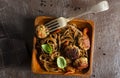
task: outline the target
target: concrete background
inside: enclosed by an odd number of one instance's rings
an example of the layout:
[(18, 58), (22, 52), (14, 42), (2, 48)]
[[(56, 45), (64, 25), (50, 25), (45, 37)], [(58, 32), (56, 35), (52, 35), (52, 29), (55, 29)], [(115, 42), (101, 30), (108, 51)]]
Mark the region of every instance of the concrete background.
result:
[[(37, 75), (32, 73), (30, 68), (31, 62), (31, 61), (32, 39), (34, 30), (33, 26), (35, 17), (40, 16), (38, 15), (55, 16), (53, 17), (66, 16), (64, 17), (74, 16), (80, 13), (82, 13), (85, 8), (88, 8), (93, 5), (103, 0), (0, 0), (0, 78), (62, 78), (80, 78), (76, 76), (65, 76), (65, 77), (57, 75)], [(95, 23), (95, 44), (93, 63), (93, 74), (89, 77), (92, 78), (120, 78), (120, 27), (120, 8), (119, 10), (120, 4), (120, 0), (108, 0), (110, 7), (108, 11), (100, 13), (93, 15), (91, 14), (80, 17), (83, 19), (89, 19), (94, 21)]]

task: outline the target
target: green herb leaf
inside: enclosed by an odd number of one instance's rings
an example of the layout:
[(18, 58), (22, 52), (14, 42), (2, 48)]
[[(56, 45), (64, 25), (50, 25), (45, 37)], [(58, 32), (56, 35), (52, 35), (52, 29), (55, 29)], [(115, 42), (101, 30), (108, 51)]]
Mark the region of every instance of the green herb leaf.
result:
[(60, 55), (57, 59), (57, 66), (60, 68), (64, 69), (67, 65), (65, 58), (61, 56)]
[(43, 50), (47, 53), (51, 54), (52, 52), (52, 46), (48, 44), (42, 44), (41, 46)]

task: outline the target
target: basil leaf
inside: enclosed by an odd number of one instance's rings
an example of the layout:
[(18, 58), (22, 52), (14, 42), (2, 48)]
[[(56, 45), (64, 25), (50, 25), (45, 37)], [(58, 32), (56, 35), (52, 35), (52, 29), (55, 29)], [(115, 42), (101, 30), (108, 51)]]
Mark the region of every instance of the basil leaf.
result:
[(57, 59), (57, 65), (58, 67), (63, 69), (64, 68), (68, 65), (67, 64), (65, 58), (61, 56), (60, 55)]
[(41, 46), (44, 51), (45, 52), (51, 54), (52, 52), (52, 46), (48, 44), (42, 44)]

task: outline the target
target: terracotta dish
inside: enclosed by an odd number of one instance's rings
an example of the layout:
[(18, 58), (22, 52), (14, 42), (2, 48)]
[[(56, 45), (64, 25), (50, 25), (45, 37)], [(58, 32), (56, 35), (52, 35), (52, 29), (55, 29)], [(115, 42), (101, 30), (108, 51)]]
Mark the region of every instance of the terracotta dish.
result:
[[(92, 72), (92, 63), (93, 59), (94, 45), (94, 25), (93, 21), (89, 20), (73, 19), (75, 20), (73, 20), (67, 23), (70, 25), (74, 25), (75, 24), (80, 31), (84, 31), (85, 28), (89, 29), (88, 30), (87, 35), (89, 38), (90, 46), (88, 50), (87, 48), (88, 58), (88, 64), (87, 68), (86, 68), (83, 70), (79, 72), (75, 72), (71, 74), (72, 73), (67, 73), (67, 74), (64, 72), (53, 72), (49, 71), (49, 72), (45, 70), (41, 64), (40, 65), (40, 60), (38, 58), (38, 53), (36, 47), (37, 39), (36, 34), (34, 35), (33, 44), (32, 59), (32, 70), (34, 73), (43, 74), (55, 74), (59, 75), (57, 74), (66, 75), (71, 75), (86, 76), (90, 76)], [(35, 21), (34, 25), (36, 29), (36, 26), (43, 24), (43, 25), (47, 22), (53, 20), (51, 19), (55, 19), (56, 18), (45, 16), (38, 16), (35, 20)], [(75, 58), (77, 58), (76, 55)]]

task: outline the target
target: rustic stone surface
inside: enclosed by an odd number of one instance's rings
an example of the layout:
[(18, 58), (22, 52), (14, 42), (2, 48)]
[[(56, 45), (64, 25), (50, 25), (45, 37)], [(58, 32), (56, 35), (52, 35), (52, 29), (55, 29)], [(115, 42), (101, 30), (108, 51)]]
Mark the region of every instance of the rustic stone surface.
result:
[[(63, 16), (67, 17), (76, 15), (83, 12), (85, 8), (88, 8), (94, 4), (98, 3), (99, 2), (103, 0), (0, 0), (0, 78), (62, 78), (78, 78), (80, 77), (72, 76), (65, 76), (65, 77), (58, 75), (37, 75), (32, 73), (30, 68), (30, 64), (32, 46), (33, 28), (34, 18), (40, 15), (54, 16), (56, 17)], [(120, 4), (120, 0), (108, 0), (109, 4), (110, 4), (110, 8), (108, 11), (100, 13), (94, 15), (90, 14), (82, 17), (80, 18), (86, 19), (90, 19), (94, 21), (95, 23), (95, 44), (93, 63), (93, 74), (89, 77), (92, 78), (120, 78), (120, 27), (120, 17), (119, 19), (120, 13), (120, 9), (119, 11)]]

